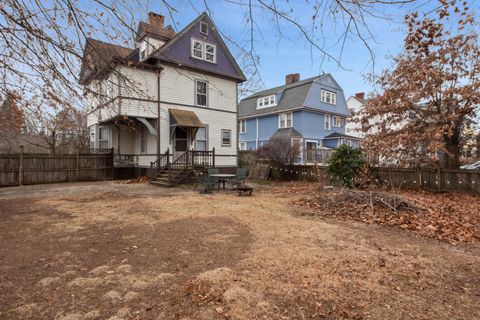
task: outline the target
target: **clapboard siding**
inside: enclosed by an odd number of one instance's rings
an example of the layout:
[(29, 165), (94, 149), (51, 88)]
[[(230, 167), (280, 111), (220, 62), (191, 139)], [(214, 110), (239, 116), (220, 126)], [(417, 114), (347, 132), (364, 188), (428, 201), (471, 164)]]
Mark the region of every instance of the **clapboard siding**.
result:
[(195, 103), (195, 79), (199, 79), (208, 81), (208, 108), (236, 112), (236, 82), (231, 80), (211, 76), (183, 69), (164, 65), (164, 69), (161, 73), (160, 90), (160, 98), (162, 102), (180, 104), (193, 106)]
[[(216, 155), (218, 156), (218, 161), (217, 165), (228, 166), (226, 165), (234, 166), (236, 165), (237, 143), (236, 125), (237, 121), (237, 115), (234, 113), (221, 112), (214, 110), (206, 109), (202, 109), (194, 107), (179, 107), (175, 105), (163, 104), (161, 106), (161, 134), (161, 151), (165, 152), (167, 148), (173, 149), (170, 139), (169, 116), (169, 108), (194, 111), (202, 123), (206, 124), (208, 128), (208, 149), (211, 150), (214, 146)], [(229, 147), (222, 146), (221, 135), (221, 129), (227, 129), (231, 130), (232, 143)]]

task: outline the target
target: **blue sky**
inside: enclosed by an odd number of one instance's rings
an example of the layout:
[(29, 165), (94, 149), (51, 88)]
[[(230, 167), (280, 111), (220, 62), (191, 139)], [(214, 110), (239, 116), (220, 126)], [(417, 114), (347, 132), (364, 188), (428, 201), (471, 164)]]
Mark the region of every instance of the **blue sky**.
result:
[[(256, 53), (260, 58), (259, 70), (264, 84), (267, 88), (283, 84), (286, 73), (301, 73), (301, 79), (317, 75), (322, 72), (331, 73), (342, 86), (347, 97), (359, 91), (369, 92), (374, 88), (365, 80), (365, 76), (372, 71), (371, 57), (369, 51), (359, 39), (347, 39), (345, 45), (341, 61), (344, 68), (339, 67), (337, 63), (328, 59), (324, 59), (322, 64), (322, 56), (316, 49), (312, 49), (305, 39), (293, 25), (288, 23), (281, 23), (282, 33), (290, 39), (279, 40), (279, 35), (272, 22), (271, 15), (264, 10), (254, 9), (253, 14), (256, 24), (254, 36), (255, 40), (254, 44)], [(438, 2), (434, 1), (418, 1), (406, 6), (389, 6), (379, 7), (378, 15), (391, 17), (392, 20), (369, 17), (367, 22), (374, 39), (369, 39), (368, 42), (375, 55), (375, 72), (390, 67), (390, 57), (400, 52), (406, 29), (403, 23), (404, 14), (413, 10), (428, 11)], [(223, 34), (233, 39), (238, 43), (247, 45), (250, 37), (250, 30), (248, 26), (248, 8), (225, 1), (207, 1), (212, 19)], [(178, 11), (173, 13), (176, 31), (180, 30), (195, 18), (205, 7), (203, 0), (175, 0), (168, 3)], [(340, 44), (335, 45), (342, 27), (340, 21), (331, 20), (323, 28), (323, 35), (319, 32), (315, 32), (314, 36), (320, 41), (325, 41), (329, 53), (338, 58), (340, 54)], [(288, 2), (282, 6), (303, 25), (310, 24), (313, 9), (302, 0)], [(168, 12), (162, 4), (157, 2), (153, 5), (149, 5), (149, 10), (167, 15), (167, 23), (173, 24), (172, 19), (168, 16)], [(235, 52), (235, 48), (230, 43), (229, 47)]]

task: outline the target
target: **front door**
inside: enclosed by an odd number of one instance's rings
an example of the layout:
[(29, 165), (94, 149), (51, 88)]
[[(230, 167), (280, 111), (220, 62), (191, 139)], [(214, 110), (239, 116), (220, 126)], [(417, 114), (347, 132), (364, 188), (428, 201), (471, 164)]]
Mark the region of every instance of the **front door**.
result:
[(316, 157), (315, 156), (316, 151), (318, 144), (318, 142), (314, 141), (307, 141), (306, 144), (306, 162), (314, 162)]
[(178, 159), (179, 157), (185, 153), (188, 149), (189, 143), (189, 139), (188, 130), (187, 128), (177, 127), (179, 126), (175, 127), (174, 138), (174, 160)]

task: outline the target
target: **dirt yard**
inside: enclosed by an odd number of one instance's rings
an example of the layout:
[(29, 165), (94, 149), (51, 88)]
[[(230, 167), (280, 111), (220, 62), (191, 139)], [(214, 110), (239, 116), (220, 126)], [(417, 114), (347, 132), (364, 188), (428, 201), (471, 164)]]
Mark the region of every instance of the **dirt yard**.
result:
[(337, 221), (301, 214), (306, 208), (291, 205), (302, 193), (277, 193), (278, 188), (286, 188), (283, 184), (257, 186), (252, 197), (240, 197), (230, 192), (203, 195), (190, 190), (164, 189), (145, 184), (121, 185), (110, 182), (0, 188), (0, 319), (319, 319), (480, 319), (480, 247), (475, 244), (454, 245), (414, 234), (408, 231), (352, 221)]

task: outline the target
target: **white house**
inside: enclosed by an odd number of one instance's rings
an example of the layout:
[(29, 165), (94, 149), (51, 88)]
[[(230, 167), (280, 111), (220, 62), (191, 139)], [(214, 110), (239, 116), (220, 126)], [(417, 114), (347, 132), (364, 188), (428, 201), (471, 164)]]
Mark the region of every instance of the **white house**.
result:
[[(208, 167), (232, 168), (237, 166), (237, 85), (246, 80), (244, 75), (220, 36), (215, 26), (206, 13), (202, 14), (177, 34), (170, 26), (164, 27), (164, 17), (150, 12), (148, 22), (140, 22), (135, 40), (136, 48), (126, 48), (88, 38), (85, 46), (80, 81), (85, 86), (89, 100), (88, 115), (92, 146), (96, 148), (114, 148), (116, 175), (123, 176), (168, 173), (171, 181), (173, 168), (178, 181), (193, 168)], [(183, 170), (183, 174), (178, 175), (179, 167)]]
[[(347, 106), (351, 114), (359, 112), (366, 103), (365, 96), (364, 92), (358, 92), (354, 96), (350, 96), (347, 100)], [(345, 134), (361, 138), (365, 137), (362, 131), (362, 127), (360, 123), (351, 121), (351, 119), (347, 119), (345, 130)]]

